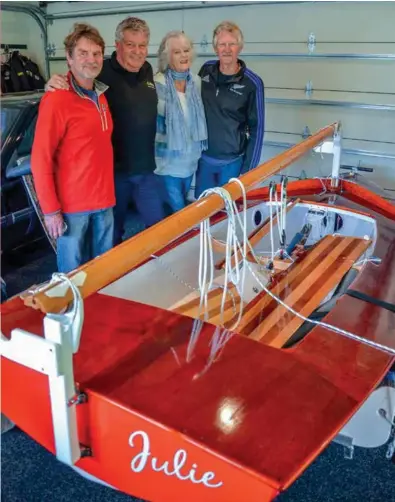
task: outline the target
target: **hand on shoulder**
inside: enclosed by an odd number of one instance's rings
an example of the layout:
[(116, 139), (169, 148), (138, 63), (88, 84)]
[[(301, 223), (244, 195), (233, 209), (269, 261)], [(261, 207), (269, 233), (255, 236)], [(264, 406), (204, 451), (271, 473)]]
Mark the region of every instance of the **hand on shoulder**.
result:
[(66, 75), (56, 74), (54, 74), (46, 84), (45, 86), (45, 90), (48, 91), (53, 92), (57, 90), (69, 90), (69, 84)]

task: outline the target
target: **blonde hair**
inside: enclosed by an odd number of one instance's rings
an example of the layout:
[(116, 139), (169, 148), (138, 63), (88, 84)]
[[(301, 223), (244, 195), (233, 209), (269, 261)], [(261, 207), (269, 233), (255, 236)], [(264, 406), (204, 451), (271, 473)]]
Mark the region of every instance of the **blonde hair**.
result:
[(136, 32), (141, 32), (146, 34), (149, 40), (150, 36), (150, 30), (148, 24), (143, 20), (139, 18), (135, 17), (128, 17), (119, 23), (116, 28), (115, 36), (115, 40), (118, 42), (123, 39), (123, 35), (125, 30), (130, 30)]
[(215, 50), (217, 43), (218, 35), (222, 32), (226, 32), (230, 33), (236, 37), (241, 50), (244, 45), (244, 39), (243, 34), (241, 30), (238, 25), (230, 21), (224, 21), (217, 25), (213, 32), (213, 46)]
[(160, 44), (157, 55), (158, 55), (158, 72), (164, 73), (167, 69), (169, 65), (169, 44), (170, 40), (175, 39), (183, 39), (187, 41), (190, 47), (191, 57), (191, 62), (193, 61), (194, 55), (194, 47), (192, 42), (190, 38), (182, 31), (175, 30), (167, 33), (163, 38)]

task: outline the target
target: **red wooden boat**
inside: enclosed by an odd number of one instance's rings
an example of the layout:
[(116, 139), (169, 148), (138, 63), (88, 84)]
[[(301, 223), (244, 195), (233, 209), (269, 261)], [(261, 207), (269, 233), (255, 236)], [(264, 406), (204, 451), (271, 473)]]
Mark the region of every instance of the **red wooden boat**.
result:
[[(56, 275), (50, 283), (34, 288), (2, 304), (2, 412), (25, 432), (66, 463), (84, 474), (115, 488), (150, 501), (269, 501), (288, 487), (339, 433), (357, 445), (376, 446), (389, 440), (394, 412), (395, 389), (386, 388), (388, 399), (383, 397), (379, 385), (395, 360), (395, 205), (350, 180), (339, 178), (338, 124), (334, 124), (266, 163), (225, 186), (226, 192), (211, 193), (65, 277)], [(330, 179), (314, 179), (255, 188), (323, 141), (333, 144), (334, 168)], [(248, 238), (252, 248), (230, 248), (226, 233), (231, 212), (223, 210), (226, 200), (235, 199), (245, 224), (239, 242)], [(232, 270), (245, 279), (242, 286), (234, 279), (227, 281)], [(211, 217), (210, 233), (196, 225)], [(366, 427), (377, 435), (369, 440)], [(199, 256), (201, 276), (198, 285)]]

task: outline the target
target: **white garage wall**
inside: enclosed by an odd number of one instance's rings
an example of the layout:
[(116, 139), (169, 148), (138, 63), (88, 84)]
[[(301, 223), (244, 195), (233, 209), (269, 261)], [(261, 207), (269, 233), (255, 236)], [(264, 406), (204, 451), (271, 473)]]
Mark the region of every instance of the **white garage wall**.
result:
[(28, 14), (18, 12), (1, 11), (1, 44), (10, 44), (27, 45), (27, 50), (20, 50), (21, 54), (28, 56), (35, 62), (37, 63), (43, 76), (45, 75), (45, 59), (44, 44), (41, 31), (36, 21)]
[[(395, 189), (395, 2), (304, 2), (286, 3), (245, 2), (234, 2), (232, 6), (225, 2), (49, 2), (46, 10), (49, 16), (48, 42), (57, 48), (51, 60), (51, 73), (67, 71), (64, 59), (63, 40), (75, 21), (89, 22), (98, 28), (106, 41), (106, 54), (110, 55), (114, 48), (114, 33), (117, 24), (128, 15), (136, 15), (146, 20), (151, 28), (150, 61), (156, 67), (155, 53), (164, 34), (171, 29), (183, 29), (194, 40), (197, 54), (193, 69), (197, 70), (206, 59), (212, 59), (211, 37), (214, 26), (226, 18), (238, 23), (244, 33), (246, 42), (242, 57), (250, 68), (257, 72), (264, 81), (266, 89), (266, 122), (265, 143), (262, 160), (273, 157), (284, 149), (284, 144), (299, 142), (306, 127), (312, 132), (337, 120), (342, 121), (344, 134), (342, 164), (372, 168), (374, 172), (365, 174), (388, 188)], [(330, 168), (330, 159), (323, 159), (317, 154), (310, 154), (292, 168), (290, 174), (299, 176), (303, 169), (308, 173), (327, 174)], [(307, 43), (310, 32), (316, 37), (316, 45), (310, 55)], [(305, 87), (308, 82), (312, 82), (313, 92), (311, 97), (306, 96)], [(373, 58), (376, 54), (389, 55), (393, 57)], [(345, 57), (346, 53), (355, 57)]]

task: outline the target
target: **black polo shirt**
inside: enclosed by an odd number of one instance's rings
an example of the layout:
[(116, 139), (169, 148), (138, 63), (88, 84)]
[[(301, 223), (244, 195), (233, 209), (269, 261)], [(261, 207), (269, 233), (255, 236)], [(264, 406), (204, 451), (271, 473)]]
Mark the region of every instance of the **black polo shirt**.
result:
[(113, 137), (113, 142), (115, 162), (115, 169), (124, 171), (133, 174), (141, 174), (150, 173), (155, 170), (155, 151), (154, 146), (155, 142), (157, 110), (157, 96), (153, 78), (153, 70), (149, 63), (145, 62), (139, 72), (130, 72), (124, 69), (118, 62), (116, 58), (116, 51), (110, 58), (104, 61), (103, 68), (98, 79), (110, 87), (105, 94), (108, 101), (114, 124)]

